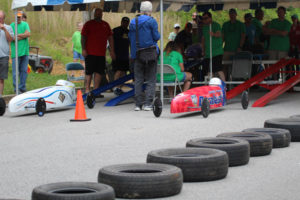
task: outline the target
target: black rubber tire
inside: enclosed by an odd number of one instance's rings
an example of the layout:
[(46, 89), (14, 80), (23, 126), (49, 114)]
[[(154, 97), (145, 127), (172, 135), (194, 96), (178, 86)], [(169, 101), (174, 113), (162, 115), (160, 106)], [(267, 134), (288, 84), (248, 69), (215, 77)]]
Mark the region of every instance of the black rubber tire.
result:
[(210, 104), (207, 98), (204, 98), (201, 106), (201, 111), (204, 118), (207, 118), (210, 112)]
[(0, 116), (3, 116), (6, 110), (6, 104), (4, 99), (2, 98), (0, 98)]
[(153, 104), (153, 113), (155, 116), (156, 117), (160, 117), (160, 116), (162, 112), (162, 103), (160, 99), (161, 98), (156, 97)]
[(110, 185), (115, 189), (116, 197), (123, 198), (133, 199), (142, 198), (154, 198), (171, 196), (180, 193), (183, 183), (183, 177), (181, 169), (177, 167), (169, 165), (161, 164), (146, 164), (130, 164), (114, 165), (105, 167), (100, 170), (98, 176), (98, 182)]
[(247, 91), (243, 91), (241, 98), (241, 104), (243, 109), (246, 110), (248, 108), (249, 102), (249, 96)]
[(286, 129), (272, 128), (251, 128), (241, 131), (243, 132), (247, 132), (264, 133), (268, 134), (272, 137), (273, 143), (273, 148), (279, 148), (288, 147), (290, 144), (291, 140), (291, 136), (290, 131)]
[(111, 186), (103, 184), (87, 182), (79, 183), (81, 182), (63, 182), (59, 183), (53, 183), (40, 186), (33, 189), (32, 194), (32, 200), (114, 200), (115, 198), (114, 190)]
[(39, 114), (37, 115), (41, 117), (44, 116), (44, 115), (46, 111), (46, 103), (44, 98), (39, 98), (36, 103), (35, 107), (36, 109), (36, 113)]
[(272, 139), (273, 138), (269, 135), (264, 133), (242, 132), (231, 132), (227, 133), (223, 133), (216, 136), (219, 137), (227, 137), (234, 138), (243, 139), (248, 141), (250, 145), (250, 157), (257, 156), (261, 156), (268, 155), (271, 153), (273, 144)]
[(214, 149), (202, 148), (176, 148), (172, 149), (164, 149), (152, 151), (148, 153), (147, 159), (147, 163), (160, 163), (174, 165), (180, 168), (183, 172), (184, 182), (194, 182), (209, 181), (218, 180), (226, 177), (228, 170), (228, 156), (226, 152)]
[(93, 109), (95, 105), (96, 101), (95, 102), (96, 97), (95, 96), (92, 92), (89, 92), (87, 96), (86, 102), (88, 107), (88, 108)]
[(266, 120), (264, 123), (264, 127), (267, 128), (280, 128), (289, 130), (291, 135), (291, 141), (294, 142), (300, 142), (300, 118), (278, 118), (274, 119)]
[(248, 141), (234, 138), (222, 138), (220, 137), (216, 138), (210, 137), (212, 138), (198, 138), (190, 140), (186, 143), (186, 147), (190, 148), (191, 147), (216, 149), (224, 151), (228, 154), (229, 161), (229, 165), (230, 167), (234, 166), (238, 166), (247, 164), (249, 162), (250, 154), (250, 146)]

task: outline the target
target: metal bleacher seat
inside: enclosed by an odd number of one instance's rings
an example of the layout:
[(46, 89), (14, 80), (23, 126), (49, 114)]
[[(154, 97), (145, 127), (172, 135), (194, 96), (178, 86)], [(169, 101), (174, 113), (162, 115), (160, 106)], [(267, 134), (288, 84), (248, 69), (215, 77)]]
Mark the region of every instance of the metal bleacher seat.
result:
[(82, 64), (78, 63), (72, 63), (74, 62), (66, 64), (67, 80), (70, 81), (81, 81), (85, 79), (84, 75), (80, 75), (81, 76), (75, 75), (77, 74), (73, 72), (79, 71), (82, 73), (80, 74), (84, 74), (84, 66), (83, 68)]
[[(177, 85), (179, 88), (181, 93), (182, 91), (181, 85), (185, 84), (183, 83), (185, 82), (180, 82), (178, 79), (176, 72), (172, 66), (167, 64), (163, 64), (163, 71), (164, 75), (167, 74), (174, 74), (176, 78), (175, 79), (175, 80), (171, 82), (167, 81), (164, 81), (164, 86), (173, 86), (174, 88), (174, 96), (176, 96)], [(161, 71), (161, 66), (159, 63), (157, 66), (157, 73), (160, 73)], [(157, 81), (156, 86), (161, 86), (160, 81)], [(169, 98), (164, 98), (167, 99)]]

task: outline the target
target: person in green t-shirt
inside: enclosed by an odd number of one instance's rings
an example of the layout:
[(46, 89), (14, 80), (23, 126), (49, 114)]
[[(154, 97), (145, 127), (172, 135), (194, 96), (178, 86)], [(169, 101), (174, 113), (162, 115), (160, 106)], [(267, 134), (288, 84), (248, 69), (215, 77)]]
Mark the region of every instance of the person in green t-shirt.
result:
[(78, 22), (77, 25), (77, 31), (75, 31), (72, 37), (72, 41), (73, 57), (73, 62), (78, 62), (79, 59), (80, 61), (80, 63), (84, 66), (85, 66), (84, 57), (82, 55), (81, 37), (81, 32), (83, 25), (83, 23), (82, 22)]
[(236, 19), (237, 17), (237, 13), (235, 9), (231, 9), (230, 8), (229, 13), (230, 20), (224, 23), (222, 27), (222, 32), (223, 40), (225, 44), (224, 49), (224, 59), (229, 60), (231, 55), (232, 56), (237, 52), (241, 51), (244, 44), (245, 38), (245, 34), (246, 30), (245, 29), (245, 25), (240, 21)]
[(287, 8), (280, 6), (277, 10), (278, 17), (277, 19), (273, 19), (265, 30), (266, 34), (270, 35), (270, 42), (268, 50), (269, 58), (272, 60), (278, 60), (280, 59), (288, 56), (288, 52), (290, 47), (289, 38), (289, 32), (291, 28), (291, 23), (287, 20), (285, 19), (286, 9)]
[[(28, 39), (30, 36), (30, 29), (28, 23), (22, 20), (23, 13), (20, 10), (17, 14), (18, 39), (18, 54), (16, 57), (15, 50), (15, 37), (14, 39), (11, 43), (11, 52), (12, 62), (13, 82), (14, 90), (16, 93), (16, 58), (18, 58), (19, 81), (20, 81), (18, 94), (19, 93), (27, 92), (26, 91), (26, 87), (27, 71), (28, 65), (29, 59), (28, 61), (29, 51), (29, 43)], [(11, 26), (16, 36), (15, 29), (15, 23), (12, 23)]]
[[(222, 59), (224, 51), (223, 50), (221, 28), (221, 26), (217, 23), (212, 20), (212, 16), (210, 12), (204, 12), (202, 18), (204, 25), (202, 31), (202, 43), (201, 41), (203, 55), (205, 59), (204, 58), (203, 64), (205, 71), (210, 73), (210, 57), (212, 57), (212, 73), (217, 73), (220, 78), (225, 82), (225, 76), (223, 71), (222, 70)], [(210, 37), (212, 41), (212, 45), (210, 48)], [(212, 55), (210, 55), (210, 50), (212, 51)], [(210, 29), (211, 26), (211, 31)]]
[[(184, 86), (183, 91), (185, 91), (189, 89), (191, 85), (192, 78), (192, 74), (189, 72), (184, 72), (183, 57), (179, 52), (180, 50), (179, 46), (173, 41), (170, 41), (166, 46), (163, 53), (163, 64), (166, 64), (171, 65), (174, 69), (176, 73), (179, 82), (180, 81), (184, 81)], [(174, 74), (164, 74), (163, 77), (165, 82), (174, 82), (176, 77)], [(168, 87), (169, 96), (172, 98), (174, 94), (174, 88), (172, 87)], [(160, 79), (160, 72), (157, 72), (157, 80), (159, 83)], [(160, 64), (160, 59), (159, 57), (158, 64)]]

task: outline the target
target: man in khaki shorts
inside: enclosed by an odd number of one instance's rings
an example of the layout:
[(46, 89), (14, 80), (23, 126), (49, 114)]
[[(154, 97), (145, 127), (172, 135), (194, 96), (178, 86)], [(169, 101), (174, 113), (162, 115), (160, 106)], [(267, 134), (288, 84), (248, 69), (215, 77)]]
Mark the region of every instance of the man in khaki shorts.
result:
[(9, 43), (12, 41), (14, 36), (12, 28), (8, 25), (4, 24), (5, 18), (5, 14), (4, 12), (0, 10), (0, 98), (3, 94), (4, 86), (4, 79), (7, 79), (8, 75), (8, 69), (9, 63), (8, 65), (9, 55)]

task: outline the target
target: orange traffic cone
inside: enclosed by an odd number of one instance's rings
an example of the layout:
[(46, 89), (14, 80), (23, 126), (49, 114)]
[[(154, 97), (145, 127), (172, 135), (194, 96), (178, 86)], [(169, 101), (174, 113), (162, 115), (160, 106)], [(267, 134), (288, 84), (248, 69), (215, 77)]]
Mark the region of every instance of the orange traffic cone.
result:
[(87, 121), (91, 120), (90, 118), (86, 118), (86, 114), (83, 101), (81, 90), (78, 90), (77, 94), (77, 98), (76, 105), (75, 115), (74, 119), (69, 120), (72, 122), (76, 121), (78, 122), (83, 121)]

